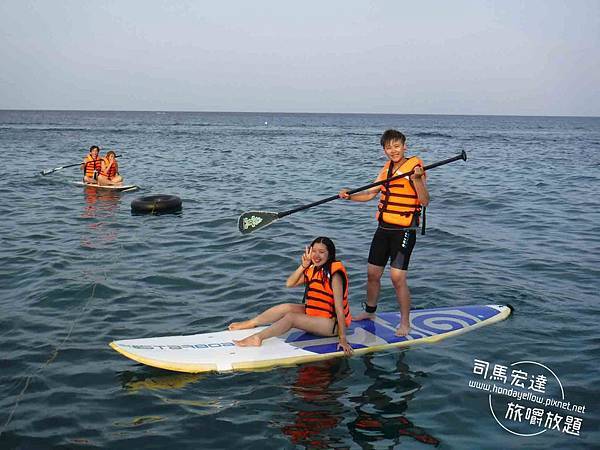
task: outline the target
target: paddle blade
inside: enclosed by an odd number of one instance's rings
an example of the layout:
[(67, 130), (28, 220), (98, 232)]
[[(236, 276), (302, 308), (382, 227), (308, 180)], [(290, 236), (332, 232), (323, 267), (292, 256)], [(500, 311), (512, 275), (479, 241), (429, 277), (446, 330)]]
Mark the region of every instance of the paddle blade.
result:
[(251, 211), (243, 213), (239, 218), (238, 221), (238, 228), (241, 234), (248, 234), (254, 231), (264, 227), (270, 224), (279, 218), (278, 214), (273, 212), (257, 211)]
[(63, 168), (55, 168), (53, 169), (42, 170), (40, 173), (44, 176), (54, 172)]

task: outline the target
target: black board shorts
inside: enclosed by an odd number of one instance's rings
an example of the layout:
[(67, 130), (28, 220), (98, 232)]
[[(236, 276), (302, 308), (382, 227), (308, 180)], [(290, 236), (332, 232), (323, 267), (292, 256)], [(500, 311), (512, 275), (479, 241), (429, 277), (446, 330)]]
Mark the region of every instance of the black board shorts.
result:
[(403, 270), (407, 270), (412, 252), (416, 242), (416, 229), (384, 228), (380, 226), (377, 229), (373, 237), (368, 258), (368, 262), (373, 265), (381, 267), (385, 267), (388, 261), (391, 261), (390, 266), (397, 269)]

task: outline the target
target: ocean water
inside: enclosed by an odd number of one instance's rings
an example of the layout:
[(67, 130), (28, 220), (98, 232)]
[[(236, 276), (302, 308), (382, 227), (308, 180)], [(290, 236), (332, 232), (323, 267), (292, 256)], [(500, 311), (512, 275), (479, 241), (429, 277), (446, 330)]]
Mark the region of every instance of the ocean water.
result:
[[(0, 151), (3, 159), (0, 192), (0, 449), (92, 448), (254, 448), (261, 449), (310, 448), (577, 449), (599, 448), (600, 318), (598, 311), (600, 268), (600, 118), (238, 113), (0, 111)], [(284, 288), (286, 275), (295, 268), (304, 246), (319, 234), (332, 237), (349, 272), (352, 312), (358, 313), (366, 289), (366, 259), (375, 224), (375, 202), (362, 204), (336, 201), (292, 215), (250, 235), (239, 235), (236, 218), (247, 209), (283, 211), (372, 181), (386, 159), (378, 144), (380, 133), (393, 126), (408, 135), (408, 153), (420, 155), (427, 165), (466, 150), (470, 159), (431, 170), (427, 176), (431, 196), (427, 235), (418, 237), (408, 274), (414, 308), (478, 304), (511, 304), (516, 311), (508, 320), (430, 345), (259, 372), (192, 375), (163, 371), (134, 363), (107, 347), (115, 339), (216, 331), (277, 303), (300, 300), (303, 292)], [(508, 415), (509, 396), (491, 395), (469, 382), (484, 379), (475, 360), (487, 362), (491, 368), (526, 369), (528, 375), (560, 380), (562, 400), (578, 406), (577, 412), (541, 404), (542, 423), (528, 424), (533, 408), (520, 419)], [(120, 168), (127, 182), (139, 183), (144, 190), (132, 193), (96, 193), (71, 184), (81, 176), (77, 166), (42, 176), (39, 171), (79, 162), (93, 143), (121, 153)], [(175, 194), (184, 199), (181, 213), (156, 216), (132, 216), (129, 203), (138, 196), (158, 193)], [(395, 310), (394, 293), (386, 271), (382, 283), (380, 310)]]

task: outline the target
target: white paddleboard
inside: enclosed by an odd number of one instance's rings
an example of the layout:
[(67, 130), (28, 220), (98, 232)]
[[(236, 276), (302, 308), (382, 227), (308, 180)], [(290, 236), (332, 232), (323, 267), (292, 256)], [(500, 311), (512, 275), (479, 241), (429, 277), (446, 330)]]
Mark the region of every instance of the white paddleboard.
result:
[(73, 184), (80, 186), (93, 188), (101, 190), (118, 191), (116, 192), (133, 191), (139, 189), (139, 186), (135, 185), (103, 185), (101, 186), (96, 184), (86, 183), (82, 181), (74, 181)]
[[(135, 361), (151, 366), (174, 371), (194, 373), (213, 371), (217, 372), (262, 369), (278, 366), (295, 364), (343, 356), (344, 352), (337, 349), (338, 337), (321, 337), (295, 329), (281, 336), (264, 340), (261, 347), (238, 347), (231, 341), (244, 338), (265, 328), (259, 327), (247, 330), (227, 331), (181, 336), (171, 336), (113, 341), (109, 344), (114, 350)], [(411, 311), (411, 330), (408, 336), (400, 337), (394, 334), (400, 318), (399, 313), (379, 313), (374, 320), (353, 321), (347, 332), (347, 338), (357, 355), (397, 347), (404, 347), (424, 343), (432, 343), (503, 320), (511, 314), (511, 307), (499, 305), (476, 305), (468, 306), (415, 310)]]

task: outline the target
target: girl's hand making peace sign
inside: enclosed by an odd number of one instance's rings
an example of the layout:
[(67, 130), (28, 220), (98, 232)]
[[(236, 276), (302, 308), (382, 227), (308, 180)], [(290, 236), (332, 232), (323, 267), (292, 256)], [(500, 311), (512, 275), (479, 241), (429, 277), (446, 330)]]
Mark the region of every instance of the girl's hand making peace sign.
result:
[(301, 263), (303, 268), (309, 268), (312, 263), (311, 257), (312, 255), (312, 247), (310, 247), (306, 246), (305, 249), (304, 253), (301, 258)]

